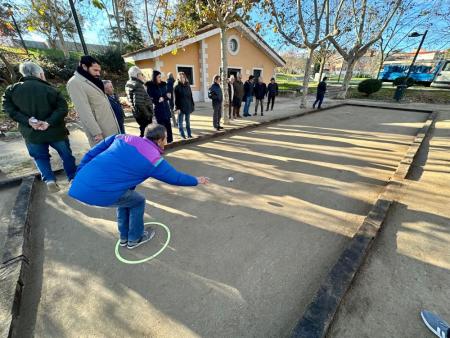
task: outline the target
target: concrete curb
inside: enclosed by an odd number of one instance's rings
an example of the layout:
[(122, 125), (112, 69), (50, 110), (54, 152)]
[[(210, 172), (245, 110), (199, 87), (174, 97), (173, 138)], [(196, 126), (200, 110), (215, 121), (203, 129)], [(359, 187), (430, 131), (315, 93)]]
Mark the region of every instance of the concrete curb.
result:
[(23, 288), (26, 283), (28, 277), (30, 253), (29, 245), (30, 231), (28, 219), (32, 200), (35, 177), (32, 175), (22, 180), (11, 214), (6, 241), (1, 257), (0, 274), (0, 337), (10, 337), (14, 336), (14, 332), (15, 322), (19, 314)]
[(320, 338), (325, 337), (337, 311), (340, 305), (367, 256), (372, 244), (376, 238), (388, 213), (390, 207), (395, 199), (395, 194), (399, 186), (401, 186), (409, 171), (416, 155), (423, 141), (437, 117), (437, 112), (432, 112), (428, 117), (410, 145), (404, 157), (400, 162), (395, 172), (388, 182), (382, 193), (378, 197), (371, 210), (354, 236), (339, 257), (337, 261), (321, 284), (312, 301), (306, 309), (302, 317), (297, 323), (290, 337), (301, 338)]

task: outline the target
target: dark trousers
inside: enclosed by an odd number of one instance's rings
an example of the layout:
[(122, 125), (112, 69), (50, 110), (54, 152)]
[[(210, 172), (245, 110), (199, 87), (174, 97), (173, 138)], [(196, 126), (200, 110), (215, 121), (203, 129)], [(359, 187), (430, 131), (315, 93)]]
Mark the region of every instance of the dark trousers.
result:
[(269, 109), (269, 106), (271, 102), (271, 110), (273, 110), (275, 99), (275, 95), (268, 95), (268, 98), (266, 111), (270, 110)]
[(222, 103), (220, 102), (213, 102), (213, 126), (216, 130), (217, 129), (220, 127), (220, 122), (222, 114)]
[(313, 105), (313, 107), (314, 109), (316, 105), (318, 102), (318, 108), (321, 108), (322, 102), (323, 102), (325, 93), (318, 93), (316, 97), (316, 99)]
[(135, 118), (135, 119), (139, 126), (140, 132), (140, 137), (144, 137), (144, 133), (147, 126), (152, 123), (152, 118), (148, 118), (140, 116), (140, 117)]
[(173, 141), (172, 126), (170, 117), (166, 119), (161, 119), (157, 120), (157, 123), (164, 126), (166, 128), (167, 134), (167, 143), (172, 143)]
[(261, 108), (261, 114), (263, 113), (264, 99), (264, 98), (260, 99), (256, 99), (255, 106), (255, 114), (257, 114), (258, 106), (262, 107)]

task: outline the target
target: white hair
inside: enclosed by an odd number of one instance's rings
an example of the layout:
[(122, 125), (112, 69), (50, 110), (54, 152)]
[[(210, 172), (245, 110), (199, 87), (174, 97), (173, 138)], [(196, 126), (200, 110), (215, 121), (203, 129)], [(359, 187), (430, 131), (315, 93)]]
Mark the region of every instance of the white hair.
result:
[(40, 74), (44, 73), (43, 69), (38, 65), (32, 62), (28, 61), (28, 62), (21, 63), (19, 67), (19, 72), (25, 77), (32, 76), (36, 77), (40, 77)]
[(102, 80), (103, 84), (105, 85), (109, 83), (113, 83), (112, 82), (111, 80)]
[(133, 78), (137, 78), (139, 74), (142, 74), (142, 72), (140, 68), (136, 66), (132, 66), (128, 71), (128, 74), (130, 79)]

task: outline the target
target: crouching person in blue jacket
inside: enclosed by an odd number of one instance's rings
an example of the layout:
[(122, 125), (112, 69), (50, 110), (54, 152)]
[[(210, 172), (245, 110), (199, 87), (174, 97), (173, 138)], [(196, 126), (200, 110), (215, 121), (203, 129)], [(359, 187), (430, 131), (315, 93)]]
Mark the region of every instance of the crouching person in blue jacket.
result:
[(149, 125), (146, 129), (144, 138), (128, 135), (113, 135), (100, 142), (85, 155), (80, 164), (68, 194), (73, 198), (86, 204), (101, 207), (112, 207), (117, 208), (117, 218), (120, 237), (120, 245), (132, 249), (150, 240), (156, 232), (150, 228), (144, 230), (145, 197), (134, 190), (136, 186), (151, 177), (173, 185), (184, 186), (195, 186), (208, 183), (208, 177), (194, 177), (177, 171), (166, 161), (162, 157), (163, 151), (167, 136), (165, 127), (161, 125)]

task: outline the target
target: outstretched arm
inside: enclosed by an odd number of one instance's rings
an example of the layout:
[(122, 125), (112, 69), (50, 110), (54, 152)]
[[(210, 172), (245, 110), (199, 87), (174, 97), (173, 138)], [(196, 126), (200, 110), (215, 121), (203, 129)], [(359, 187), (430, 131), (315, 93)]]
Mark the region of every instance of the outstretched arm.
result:
[(152, 177), (156, 179), (172, 185), (183, 186), (195, 186), (199, 183), (197, 178), (195, 177), (178, 171), (173, 167), (165, 160), (161, 159), (153, 173)]

